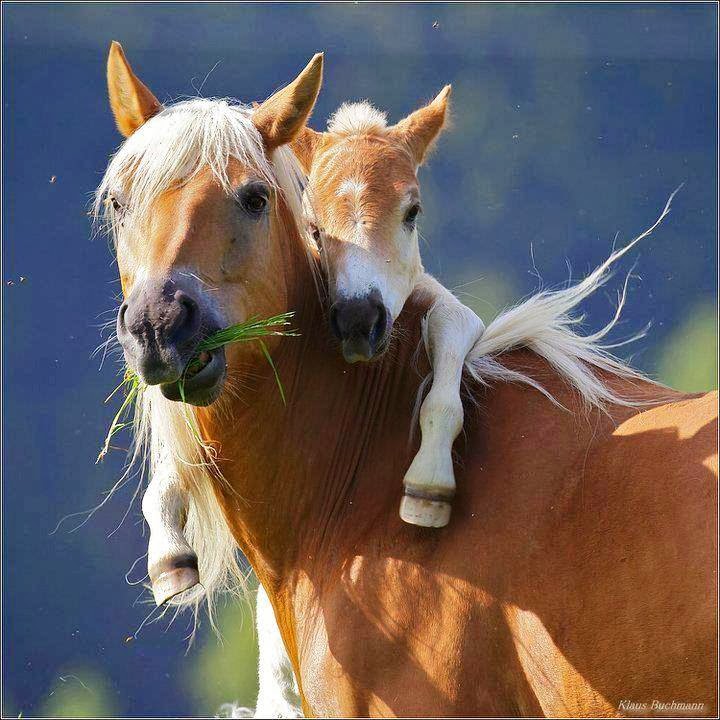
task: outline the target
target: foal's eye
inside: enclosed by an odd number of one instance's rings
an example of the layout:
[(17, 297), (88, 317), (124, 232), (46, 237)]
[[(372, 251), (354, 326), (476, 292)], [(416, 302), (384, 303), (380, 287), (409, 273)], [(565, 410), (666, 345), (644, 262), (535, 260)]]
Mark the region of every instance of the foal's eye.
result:
[(315, 224), (311, 223), (309, 225), (309, 230), (315, 242), (319, 245), (321, 238), (321, 234), (319, 228)]
[(417, 219), (418, 215), (421, 211), (421, 207), (419, 203), (415, 203), (407, 210), (403, 221), (406, 225), (410, 226), (414, 225)]

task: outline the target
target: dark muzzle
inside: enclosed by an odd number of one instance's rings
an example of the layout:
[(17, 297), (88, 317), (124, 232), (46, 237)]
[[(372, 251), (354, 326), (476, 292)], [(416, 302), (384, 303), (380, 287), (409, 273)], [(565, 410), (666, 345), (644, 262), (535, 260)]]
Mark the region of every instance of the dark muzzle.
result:
[(330, 307), (330, 322), (333, 332), (342, 342), (343, 355), (346, 361), (352, 363), (366, 361), (385, 350), (391, 324), (390, 318), (379, 291), (374, 290), (366, 296), (338, 300)]
[(225, 356), (222, 350), (205, 353), (198, 369), (195, 362), (192, 376), (188, 375), (187, 366), (194, 357), (198, 344), (203, 338), (219, 329), (220, 325), (192, 279), (172, 274), (169, 278), (149, 278), (136, 284), (119, 311), (117, 321), (117, 332), (127, 363), (149, 385), (160, 385), (164, 395), (173, 401), (183, 398), (177, 381), (182, 381), (186, 401), (201, 405), (214, 401), (225, 373)]

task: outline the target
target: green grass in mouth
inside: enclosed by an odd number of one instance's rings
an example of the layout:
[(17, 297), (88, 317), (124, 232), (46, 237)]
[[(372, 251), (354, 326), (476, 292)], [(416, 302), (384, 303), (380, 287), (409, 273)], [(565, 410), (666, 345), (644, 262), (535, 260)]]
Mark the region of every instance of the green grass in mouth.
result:
[[(294, 312), (287, 312), (263, 319), (255, 316), (242, 323), (236, 324), (220, 330), (204, 339), (199, 344), (194, 357), (186, 367), (182, 378), (178, 381), (181, 399), (185, 402), (184, 386), (186, 373), (199, 364), (199, 355), (204, 352), (209, 352), (234, 343), (256, 341), (272, 369), (283, 403), (286, 401), (283, 387), (276, 367), (271, 357), (263, 338), (270, 336), (299, 336), (296, 331), (289, 329)], [(122, 404), (113, 419), (96, 462), (100, 462), (110, 449), (113, 436), (126, 427), (132, 425), (132, 417), (135, 404), (147, 387), (133, 370), (126, 368), (121, 382), (106, 399), (107, 404), (119, 391), (123, 390), (124, 398)]]

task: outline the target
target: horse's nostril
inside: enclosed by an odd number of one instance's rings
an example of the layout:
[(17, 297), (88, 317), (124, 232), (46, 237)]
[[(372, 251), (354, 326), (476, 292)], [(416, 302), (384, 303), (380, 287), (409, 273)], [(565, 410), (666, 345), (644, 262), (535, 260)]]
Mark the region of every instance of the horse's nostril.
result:
[(173, 296), (176, 303), (177, 303), (176, 314), (168, 333), (176, 341), (181, 341), (191, 337), (199, 330), (200, 322), (200, 312), (197, 302), (188, 294), (181, 290), (177, 290)]
[(195, 300), (189, 295), (181, 290), (177, 290), (174, 295), (175, 300), (191, 312), (197, 309), (197, 304)]
[(198, 308), (197, 302), (189, 295), (183, 291), (179, 290), (174, 293), (174, 298), (184, 310), (188, 318), (190, 318), (194, 315), (197, 314)]
[(118, 317), (118, 324), (121, 330), (126, 330), (126, 317), (128, 306), (127, 302), (124, 302), (121, 306), (119, 310)]
[(387, 323), (387, 310), (382, 302), (378, 304), (377, 311), (378, 317), (373, 327), (374, 340), (377, 341), (381, 339), (386, 329)]

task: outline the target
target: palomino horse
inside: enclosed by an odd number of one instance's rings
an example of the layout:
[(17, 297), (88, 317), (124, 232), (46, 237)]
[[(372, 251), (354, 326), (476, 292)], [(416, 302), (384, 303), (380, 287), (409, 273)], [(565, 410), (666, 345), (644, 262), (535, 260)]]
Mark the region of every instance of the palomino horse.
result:
[[(135, 76), (120, 73), (112, 104), (119, 126), (135, 131), (114, 157), (100, 188), (99, 200), (108, 195), (125, 301), (119, 315), (120, 338), (130, 365), (155, 387), (145, 394), (139, 430), (150, 429), (154, 463), (167, 451), (179, 460), (195, 501), (186, 529), (207, 571), (208, 586), (223, 584), (235, 541), (251, 562), (270, 598), (308, 715), (622, 715), (630, 703), (681, 703), (692, 703), (697, 714), (716, 712), (716, 395), (685, 396), (644, 380), (600, 352), (594, 340), (574, 335), (566, 312), (602, 281), (602, 271), (563, 293), (541, 293), (490, 325), (472, 355), (474, 401), (467, 411), (453, 522), (445, 529), (428, 530), (403, 523), (398, 516), (399, 482), (415, 451), (406, 441), (425, 360), (419, 374), (409, 371), (430, 299), (411, 293), (397, 319), (391, 354), (372, 363), (347, 365), (328, 342), (309, 250), (298, 229), (302, 214), (292, 155), (281, 147), (298, 136), (321, 84), (318, 61), (254, 112), (219, 101), (193, 100), (163, 109)], [(270, 349), (287, 391), (284, 407), (260, 352), (245, 346), (213, 354), (206, 367), (185, 385), (204, 442), (191, 433), (178, 398), (177, 379), (204, 333), (254, 314), (267, 315), (294, 309), (301, 339), (275, 341)], [(231, 391), (234, 378), (258, 376), (251, 392), (238, 399)], [(517, 381), (540, 384), (558, 403)], [(631, 397), (644, 408), (611, 400)]]

